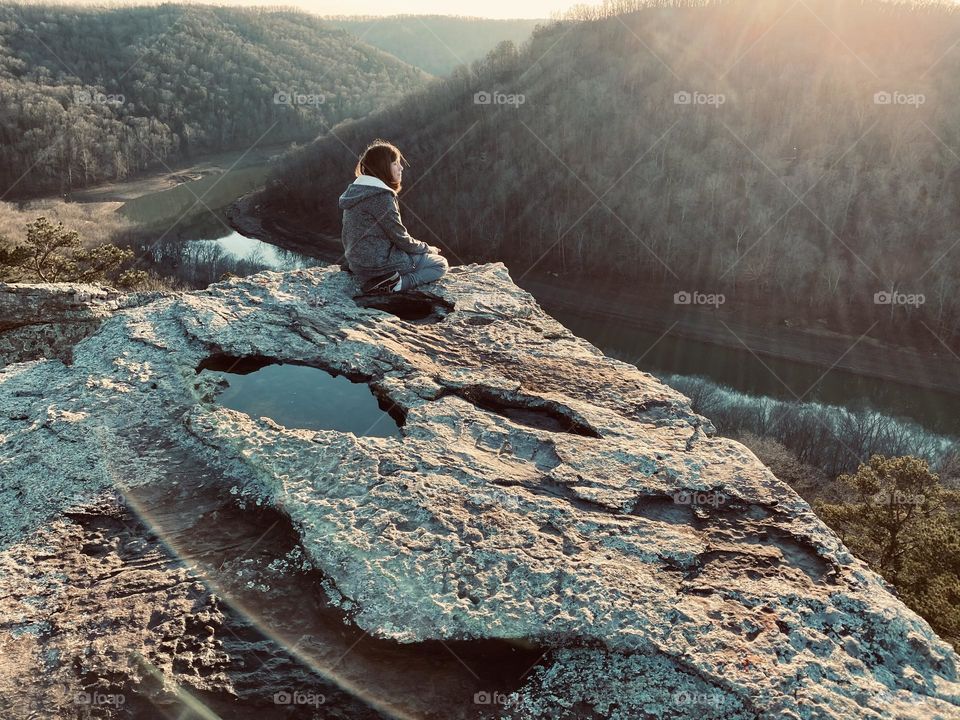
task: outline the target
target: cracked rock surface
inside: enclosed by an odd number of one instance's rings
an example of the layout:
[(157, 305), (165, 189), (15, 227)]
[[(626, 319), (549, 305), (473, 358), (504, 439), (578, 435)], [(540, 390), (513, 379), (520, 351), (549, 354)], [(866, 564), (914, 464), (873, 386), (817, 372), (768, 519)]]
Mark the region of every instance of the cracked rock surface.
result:
[(146, 303), (166, 294), (162, 292), (124, 293), (110, 287), (96, 284), (70, 283), (8, 284), (0, 281), (0, 367), (10, 363), (36, 359), (42, 357), (57, 358), (69, 363), (73, 345), (96, 331), (104, 319), (119, 309)]
[[(821, 522), (802, 499), (737, 442), (715, 436), (711, 422), (693, 412), (686, 397), (631, 365), (609, 358), (543, 313), (531, 296), (514, 285), (502, 264), (458, 266), (426, 293), (356, 302), (357, 281), (335, 267), (273, 272), (116, 306), (84, 339), (67, 338), (73, 350), (0, 368), (0, 539), (6, 578), (28, 573), (13, 557), (25, 544), (71, 536), (61, 525), (76, 506), (113, 491), (132, 497), (169, 487), (176, 463), (194, 464), (244, 506), (270, 509), (283, 519), (313, 570), (298, 581), (312, 584), (342, 624), (391, 647), (501, 640), (540, 648), (528, 672), (485, 689), (483, 671), (468, 690), (490, 690), (490, 696), (447, 698), (439, 717), (587, 718), (957, 718), (960, 714), (957, 655)], [(199, 367), (212, 358), (307, 364), (366, 383), (403, 426), (401, 439), (292, 428), (216, 405), (219, 383)], [(190, 671), (174, 662), (157, 664), (164, 679), (182, 683)], [(403, 711), (378, 706), (387, 716), (430, 717), (430, 709), (407, 704)], [(204, 652), (227, 686), (232, 677), (213, 649)], [(21, 641), (24, 662), (48, 662)]]

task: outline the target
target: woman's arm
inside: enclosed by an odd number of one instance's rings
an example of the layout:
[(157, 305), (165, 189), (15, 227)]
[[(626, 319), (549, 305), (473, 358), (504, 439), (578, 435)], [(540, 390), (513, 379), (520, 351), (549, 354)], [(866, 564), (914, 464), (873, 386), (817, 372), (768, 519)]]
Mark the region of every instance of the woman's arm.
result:
[(378, 221), (394, 245), (407, 252), (414, 254), (419, 254), (428, 252), (430, 246), (426, 243), (412, 237), (402, 223), (399, 211), (399, 205), (396, 196), (391, 195), (387, 201), (388, 209)]

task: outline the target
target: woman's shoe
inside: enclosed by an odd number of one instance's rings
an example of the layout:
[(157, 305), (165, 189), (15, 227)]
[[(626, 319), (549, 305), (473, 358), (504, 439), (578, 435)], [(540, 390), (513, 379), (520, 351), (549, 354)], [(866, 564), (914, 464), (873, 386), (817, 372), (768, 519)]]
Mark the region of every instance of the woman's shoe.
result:
[(395, 271), (391, 273), (373, 278), (364, 283), (362, 287), (362, 293), (367, 294), (385, 292), (392, 292), (394, 287), (400, 279), (400, 273)]

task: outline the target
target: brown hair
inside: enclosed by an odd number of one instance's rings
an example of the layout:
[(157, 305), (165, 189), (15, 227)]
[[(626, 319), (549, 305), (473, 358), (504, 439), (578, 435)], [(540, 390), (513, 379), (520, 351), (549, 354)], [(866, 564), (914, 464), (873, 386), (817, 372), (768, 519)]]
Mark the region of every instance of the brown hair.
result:
[(407, 162), (398, 148), (393, 144), (381, 139), (376, 139), (369, 144), (363, 152), (355, 168), (355, 176), (370, 175), (378, 178), (399, 194), (402, 184), (393, 180), (389, 165), (398, 159), (403, 163)]

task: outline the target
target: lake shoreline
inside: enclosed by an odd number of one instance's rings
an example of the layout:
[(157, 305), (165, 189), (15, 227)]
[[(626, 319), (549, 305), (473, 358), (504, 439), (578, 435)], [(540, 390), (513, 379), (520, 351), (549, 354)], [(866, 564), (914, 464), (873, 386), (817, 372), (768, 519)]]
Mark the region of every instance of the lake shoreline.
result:
[(686, 308), (680, 313), (674, 308), (646, 301), (624, 305), (621, 299), (630, 292), (611, 293), (600, 301), (596, 290), (571, 297), (572, 289), (538, 278), (526, 278), (517, 283), (536, 297), (546, 312), (557, 307), (581, 315), (620, 322), (634, 328), (681, 337), (735, 350), (746, 350), (757, 356), (799, 362), (828, 371), (838, 370), (854, 374), (952, 394), (960, 394), (960, 361), (943, 357), (931, 357), (886, 345), (871, 338), (861, 338), (825, 331), (821, 332), (771, 326), (750, 326), (729, 317), (720, 318), (710, 310)]
[[(960, 361), (945, 350), (941, 356), (931, 356), (888, 345), (873, 338), (852, 336), (825, 330), (749, 324), (713, 308), (652, 302), (648, 296), (626, 289), (610, 290), (587, 285), (582, 278), (565, 278), (544, 273), (520, 276), (516, 284), (532, 294), (547, 313), (555, 308), (605, 320), (612, 320), (633, 328), (673, 335), (722, 347), (747, 351), (760, 358), (776, 358), (802, 363), (823, 369), (825, 374), (836, 370), (960, 396)], [(280, 247), (336, 263), (343, 252), (339, 239), (279, 219), (264, 221), (257, 190), (243, 196), (229, 206), (226, 213), (229, 224), (240, 233)]]

